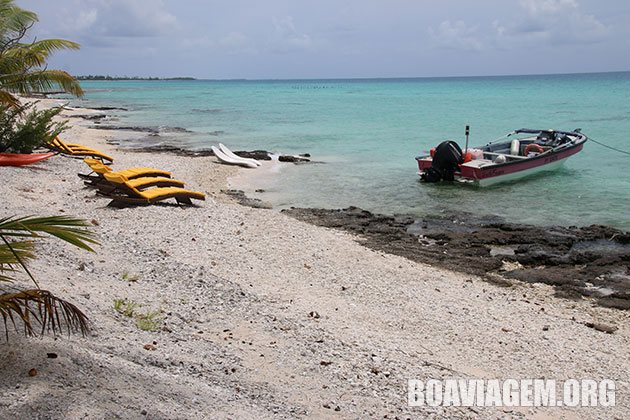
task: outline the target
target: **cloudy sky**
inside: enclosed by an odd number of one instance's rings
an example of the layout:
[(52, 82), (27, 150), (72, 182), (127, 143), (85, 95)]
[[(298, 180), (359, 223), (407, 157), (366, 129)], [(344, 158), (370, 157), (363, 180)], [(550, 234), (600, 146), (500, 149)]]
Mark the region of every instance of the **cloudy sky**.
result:
[(82, 43), (81, 51), (58, 53), (50, 65), (65, 69), (76, 75), (95, 74), (172, 77), (273, 79), (286, 78), (402, 77), (560, 73), (630, 70), (630, 1), (626, 0), (54, 0), (16, 0), (17, 4), (38, 14), (41, 21), (31, 32), (39, 38), (65, 38)]

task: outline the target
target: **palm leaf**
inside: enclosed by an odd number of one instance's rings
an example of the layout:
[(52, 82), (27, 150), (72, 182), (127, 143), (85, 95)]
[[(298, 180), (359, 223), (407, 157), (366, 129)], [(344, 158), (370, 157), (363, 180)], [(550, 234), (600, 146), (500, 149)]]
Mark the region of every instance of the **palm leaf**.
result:
[(19, 32), (24, 28), (27, 28), (38, 20), (37, 15), (33, 12), (25, 10), (15, 5), (13, 0), (0, 0), (0, 34), (3, 38), (10, 37), (10, 33)]
[(14, 267), (22, 262), (26, 262), (35, 258), (33, 251), (34, 245), (32, 241), (12, 241), (9, 246), (5, 243), (0, 243), (0, 281), (3, 281), (2, 271), (8, 271), (13, 272), (17, 271)]
[(0, 104), (17, 107), (19, 101), (11, 94), (45, 93), (56, 90), (61, 90), (79, 97), (83, 96), (83, 91), (78, 81), (65, 71), (57, 70), (47, 70), (46, 65), (47, 61), (54, 52), (68, 49), (75, 50), (81, 47), (77, 43), (62, 39), (47, 39), (34, 41), (30, 43), (23, 43), (22, 40), (33, 25), (38, 19), (35, 13), (25, 10), (16, 5), (14, 0), (0, 0)]
[(57, 334), (67, 330), (68, 334), (79, 331), (84, 337), (90, 328), (89, 322), (85, 314), (71, 303), (57, 297), (48, 291), (39, 289), (17, 291), (13, 293), (6, 293), (0, 294), (0, 313), (4, 322), (6, 335), (8, 340), (9, 321), (18, 331), (18, 323), (21, 323), (25, 334), (29, 337), (39, 333), (34, 329), (37, 324), (41, 327), (39, 334), (50, 333)]
[(25, 217), (8, 217), (0, 219), (0, 236), (9, 237), (26, 237), (33, 238), (40, 237), (40, 233), (49, 234), (85, 250), (93, 252), (94, 251), (89, 244), (99, 244), (94, 238), (95, 234), (85, 228), (90, 225), (85, 220), (64, 216), (38, 217), (29, 216)]
[[(15, 108), (19, 108), (21, 105), (18, 98), (13, 95), (10, 93), (4, 90), (0, 90), (0, 104), (10, 106), (8, 107)], [(1, 82), (0, 86), (2, 86)]]
[(80, 49), (80, 44), (75, 42), (63, 39), (46, 39), (44, 40), (37, 41), (27, 45), (27, 49), (32, 53), (39, 56), (44, 58), (43, 62), (39, 65), (41, 66), (45, 64), (45, 60), (53, 53), (56, 51), (71, 49), (69, 50), (76, 50)]
[(2, 82), (2, 86), (5, 90), (21, 94), (26, 94), (34, 92), (44, 93), (59, 89), (79, 97), (83, 96), (84, 93), (78, 81), (67, 72), (60, 70), (40, 70), (22, 74), (18, 74), (12, 77), (8, 75)]
[(30, 44), (18, 44), (7, 50), (2, 54), (2, 58), (8, 60), (18, 60), (24, 68), (43, 67), (46, 63), (47, 59), (56, 51), (68, 49), (72, 49), (76, 50), (80, 48), (79, 44), (74, 42), (62, 39), (44, 39), (46, 40), (36, 41)]

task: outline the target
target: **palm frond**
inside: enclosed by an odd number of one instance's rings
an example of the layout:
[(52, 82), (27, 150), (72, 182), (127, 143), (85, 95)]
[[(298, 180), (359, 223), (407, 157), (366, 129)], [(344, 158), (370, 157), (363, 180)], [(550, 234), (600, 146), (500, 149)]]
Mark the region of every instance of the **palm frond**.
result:
[(14, 267), (18, 265), (22, 262), (24, 263), (35, 258), (33, 253), (34, 245), (32, 241), (12, 241), (9, 246), (5, 243), (0, 243), (0, 281), (2, 281), (2, 277), (1, 273), (4, 271), (8, 271), (12, 272), (17, 271)]
[(32, 92), (44, 93), (59, 89), (79, 97), (83, 96), (84, 93), (78, 81), (67, 72), (60, 70), (40, 70), (22, 74), (18, 74), (14, 76), (8, 76), (2, 82), (2, 88), (8, 91), (23, 94), (34, 93)]
[(67, 50), (76, 50), (80, 49), (80, 44), (75, 42), (63, 39), (46, 39), (38, 41), (32, 43), (27, 46), (30, 51), (40, 55), (47, 58), (56, 51)]
[(10, 265), (5, 265), (0, 272), (0, 282), (13, 282), (14, 280), (13, 276), (5, 275), (1, 273), (5, 272), (16, 272), (18, 271), (15, 267), (14, 265), (8, 266)]
[(20, 44), (16, 45), (11, 48), (4, 51), (2, 58), (8, 61), (12, 60), (20, 62), (24, 68), (28, 69), (40, 67), (44, 67), (48, 58), (56, 51), (70, 49), (76, 50), (81, 48), (79, 44), (68, 40), (60, 39), (45, 39), (40, 41), (36, 41), (30, 44)]
[(85, 250), (93, 252), (94, 251), (89, 244), (99, 244), (94, 238), (96, 234), (84, 228), (89, 226), (88, 222), (82, 219), (65, 216), (37, 217), (30, 216), (24, 217), (7, 217), (0, 219), (0, 235), (7, 237), (28, 237), (33, 238), (40, 237), (40, 233), (49, 234)]
[(18, 75), (25, 73), (25, 64), (23, 58), (24, 54), (18, 52), (21, 50), (13, 49), (8, 51), (7, 51), (0, 56), (0, 80), (3, 84), (7, 80), (9, 80)]
[(0, 0), (0, 27), (1, 29), (0, 34), (3, 38), (10, 36), (11, 33), (19, 32), (25, 28), (30, 27), (34, 22), (38, 21), (37, 15), (33, 12), (25, 10), (15, 5), (13, 0)]
[[(0, 294), (0, 313), (4, 322), (6, 335), (8, 340), (9, 322), (18, 332), (20, 322), (26, 336), (41, 335), (47, 332), (57, 335), (65, 330), (70, 334), (74, 332), (80, 332), (84, 337), (90, 328), (89, 322), (85, 314), (73, 304), (57, 297), (48, 291), (39, 289), (23, 290), (13, 293), (6, 293)], [(42, 328), (38, 331), (34, 328), (38, 325)]]
[[(3, 90), (0, 89), (0, 104), (8, 106), (15, 109), (20, 108), (21, 105), (18, 98), (12, 94), (7, 91)], [(2, 86), (1, 84), (0, 82), (0, 86)]]

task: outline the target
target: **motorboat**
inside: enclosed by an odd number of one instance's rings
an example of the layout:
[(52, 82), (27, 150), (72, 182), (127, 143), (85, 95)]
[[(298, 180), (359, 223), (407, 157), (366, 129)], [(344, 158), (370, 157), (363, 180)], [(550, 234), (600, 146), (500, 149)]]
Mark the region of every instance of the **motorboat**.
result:
[(515, 180), (545, 171), (551, 171), (559, 167), (570, 157), (580, 152), (588, 138), (578, 129), (571, 131), (562, 131), (550, 129), (532, 129), (524, 128), (516, 130), (497, 140), (483, 146), (468, 148), (469, 129), (467, 125), (466, 130), (466, 146), (464, 150), (454, 141), (445, 141), (430, 150), (430, 154), (416, 157), (419, 169), (419, 174), (422, 180), (428, 182), (455, 181), (483, 186)]

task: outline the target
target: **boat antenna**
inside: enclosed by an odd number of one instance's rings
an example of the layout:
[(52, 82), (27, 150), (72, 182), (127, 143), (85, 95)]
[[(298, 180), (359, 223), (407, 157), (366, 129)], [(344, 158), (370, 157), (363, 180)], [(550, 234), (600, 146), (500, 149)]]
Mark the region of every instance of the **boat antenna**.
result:
[(469, 125), (466, 125), (465, 132), (466, 140), (464, 156), (466, 155), (468, 149), (469, 137)]

